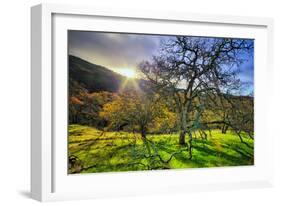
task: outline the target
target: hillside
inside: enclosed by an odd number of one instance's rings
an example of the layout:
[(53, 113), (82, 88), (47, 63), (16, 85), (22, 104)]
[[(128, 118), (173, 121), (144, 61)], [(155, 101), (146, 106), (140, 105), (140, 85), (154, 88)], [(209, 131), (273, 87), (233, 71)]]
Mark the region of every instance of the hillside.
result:
[(90, 63), (80, 58), (70, 55), (69, 58), (69, 78), (74, 81), (77, 82), (90, 92), (105, 91), (114, 92), (118, 91), (119, 88), (121, 84), (125, 79), (125, 77), (110, 70), (105, 67)]

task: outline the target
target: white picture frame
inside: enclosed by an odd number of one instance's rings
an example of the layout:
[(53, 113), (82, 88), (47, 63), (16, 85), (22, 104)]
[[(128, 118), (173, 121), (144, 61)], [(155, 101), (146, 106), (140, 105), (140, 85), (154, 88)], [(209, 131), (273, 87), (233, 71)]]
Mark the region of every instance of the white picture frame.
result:
[[(266, 18), (226, 16), (222, 15), (209, 15), (182, 13), (164, 13), (147, 11), (117, 10), (106, 8), (97, 8), (78, 6), (47, 4), (41, 4), (31, 8), (31, 48), (32, 52), (31, 67), (32, 78), (31, 92), (32, 96), (31, 103), (32, 112), (31, 119), (32, 124), (31, 135), (31, 197), (37, 200), (45, 201), (107, 197), (142, 194), (178, 192), (221, 190), (254, 187), (267, 187), (273, 185), (273, 136), (270, 132), (270, 125), (267, 120), (267, 109), (270, 105), (270, 98), (261, 98), (265, 95), (271, 96), (263, 86), (272, 87), (270, 79), (273, 74), (273, 20)], [(107, 173), (69, 176), (65, 170), (67, 163), (65, 156), (67, 152), (65, 135), (67, 134), (66, 127), (66, 114), (67, 72), (67, 52), (66, 30), (71, 29), (145, 33), (170, 34), (167, 25), (174, 30), (171, 34), (185, 34), (211, 36), (225, 36), (253, 38), (257, 40), (257, 48), (255, 52), (255, 134), (255, 165), (250, 167), (233, 167), (160, 171), (138, 172)], [(186, 29), (193, 27), (192, 32)]]

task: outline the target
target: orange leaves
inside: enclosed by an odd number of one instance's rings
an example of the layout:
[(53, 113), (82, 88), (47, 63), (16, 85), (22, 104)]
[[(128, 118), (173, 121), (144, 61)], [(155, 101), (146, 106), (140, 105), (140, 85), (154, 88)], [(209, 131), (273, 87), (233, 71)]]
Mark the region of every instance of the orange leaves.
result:
[(77, 97), (73, 96), (71, 97), (70, 98), (70, 103), (76, 105), (84, 105), (83, 101), (79, 100)]

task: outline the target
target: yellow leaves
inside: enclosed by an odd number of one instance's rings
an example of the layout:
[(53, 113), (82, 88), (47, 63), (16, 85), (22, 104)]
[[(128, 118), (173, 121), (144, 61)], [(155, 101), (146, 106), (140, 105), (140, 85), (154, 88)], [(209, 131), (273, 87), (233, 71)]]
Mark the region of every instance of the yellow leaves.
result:
[(96, 92), (89, 94), (89, 98), (93, 99), (99, 103), (100, 105), (104, 105), (106, 103), (113, 101), (115, 99), (116, 95), (113, 93), (105, 91), (101, 91), (103, 92)]
[(162, 112), (161, 116), (157, 116), (152, 123), (150, 131), (153, 132), (167, 132), (175, 127), (175, 126), (177, 122), (177, 114), (174, 113), (169, 111), (167, 108), (163, 107), (163, 114)]
[(119, 94), (113, 101), (108, 103), (104, 105), (102, 111), (98, 114), (109, 122), (109, 126), (115, 129), (123, 125), (129, 125), (132, 131), (137, 128), (146, 128), (150, 130), (158, 131), (164, 128), (165, 129), (174, 127), (177, 118), (175, 114), (169, 111), (169, 110), (161, 99), (155, 95), (148, 96), (144, 94), (131, 91), (127, 91)]

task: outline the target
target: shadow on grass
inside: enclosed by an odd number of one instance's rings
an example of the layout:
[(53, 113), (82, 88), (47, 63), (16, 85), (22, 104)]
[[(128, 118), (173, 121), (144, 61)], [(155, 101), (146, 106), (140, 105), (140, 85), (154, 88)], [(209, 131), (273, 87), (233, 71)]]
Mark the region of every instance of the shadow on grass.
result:
[[(193, 157), (190, 161), (188, 150), (178, 144), (178, 138), (174, 135), (152, 135), (148, 137), (149, 146), (151, 150), (151, 154), (149, 154), (147, 149), (140, 139), (136, 139), (125, 134), (113, 136), (104, 134), (104, 135), (97, 138), (82, 140), (77, 139), (69, 144), (73, 144), (69, 152), (83, 161), (83, 167), (85, 168), (82, 172), (88, 173), (95, 172), (135, 171), (140, 170), (178, 168), (196, 168), (220, 166), (230, 166), (249, 165), (253, 164), (254, 159), (253, 154), (253, 150), (246, 147), (236, 139), (230, 136), (229, 138), (211, 138), (207, 140), (199, 139), (195, 138), (193, 142)], [(172, 156), (171, 161), (168, 159)]]

